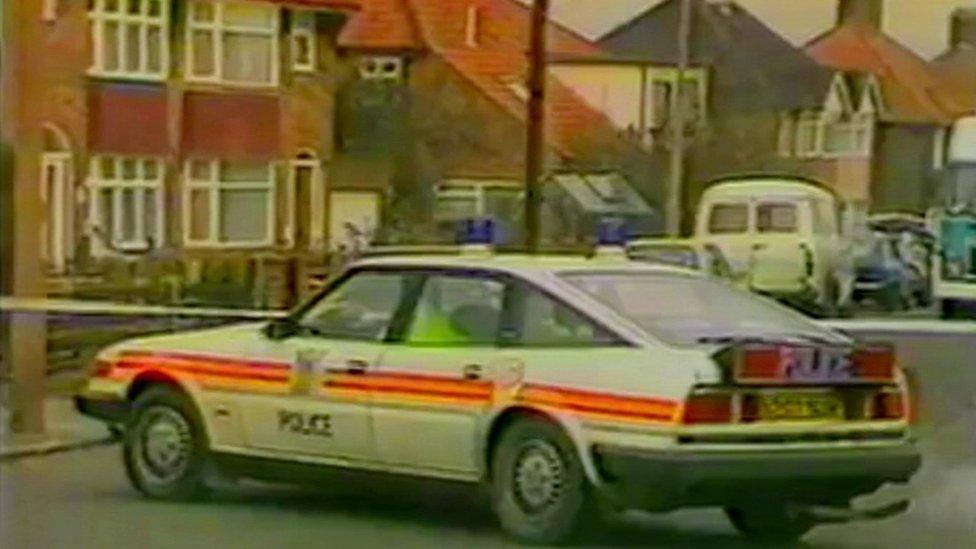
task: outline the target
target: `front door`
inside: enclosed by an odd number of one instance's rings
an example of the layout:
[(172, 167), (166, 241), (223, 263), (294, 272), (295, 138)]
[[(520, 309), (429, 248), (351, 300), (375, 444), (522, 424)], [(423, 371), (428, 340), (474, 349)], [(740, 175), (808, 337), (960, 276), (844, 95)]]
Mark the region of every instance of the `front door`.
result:
[(392, 345), (384, 355), (377, 373), (383, 385), (374, 392), (373, 421), (378, 455), (386, 464), (396, 467), (415, 467), (450, 475), (474, 475), (478, 466), (477, 442), (482, 420), (491, 403), (493, 387), (490, 371), (499, 355), (498, 343), (505, 283), (485, 273), (464, 273), (435, 273), (427, 276), (410, 320), (404, 330), (402, 342)]
[(376, 459), (370, 428), (370, 392), (363, 382), (377, 367), (384, 351), (384, 340), (407, 289), (410, 277), (399, 273), (362, 271), (352, 274), (340, 282), (299, 317), (297, 335), (280, 342), (293, 358), (289, 396), (272, 399), (258, 399), (242, 408), (248, 445), (254, 448), (282, 452), (290, 456), (303, 455), (332, 458), (356, 462), (367, 462)]
[(69, 158), (66, 153), (44, 153), (41, 158), (42, 170), (41, 193), (42, 199), (45, 203), (45, 216), (42, 222), (42, 254), (52, 272), (59, 273), (64, 271), (70, 255), (73, 222), (71, 198)]

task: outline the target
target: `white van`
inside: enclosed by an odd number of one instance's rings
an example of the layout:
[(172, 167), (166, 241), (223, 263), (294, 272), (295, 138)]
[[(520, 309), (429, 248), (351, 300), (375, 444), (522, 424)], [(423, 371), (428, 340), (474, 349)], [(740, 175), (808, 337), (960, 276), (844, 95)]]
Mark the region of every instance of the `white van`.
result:
[(699, 241), (715, 243), (728, 259), (735, 273), (746, 278), (749, 289), (828, 314), (847, 307), (850, 302), (854, 279), (852, 260), (844, 251), (847, 247), (840, 234), (837, 200), (833, 194), (814, 182), (792, 176), (745, 176), (716, 181), (703, 194), (697, 213), (695, 236)]

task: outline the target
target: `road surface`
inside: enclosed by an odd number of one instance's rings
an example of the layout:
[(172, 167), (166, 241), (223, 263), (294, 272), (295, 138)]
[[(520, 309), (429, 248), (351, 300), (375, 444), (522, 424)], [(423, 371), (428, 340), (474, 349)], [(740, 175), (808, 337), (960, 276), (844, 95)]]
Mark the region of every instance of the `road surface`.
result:
[[(255, 484), (223, 487), (208, 502), (189, 504), (163, 503), (142, 499), (126, 485), (117, 445), (21, 460), (0, 466), (0, 545), (12, 548), (138, 548), (225, 547), (229, 548), (394, 547), (398, 549), (436, 547), (494, 548), (507, 546), (492, 520), (484, 495), (468, 488), (407, 483), (379, 487), (350, 482), (319, 491)], [(810, 547), (935, 547), (942, 549), (970, 547), (976, 536), (976, 463), (948, 455), (931, 459), (909, 487), (885, 490), (890, 495), (911, 494), (917, 503), (907, 515), (878, 522), (821, 527), (806, 538)], [(582, 547), (747, 547), (716, 510), (692, 510), (660, 516), (634, 514), (607, 531), (584, 536)]]
[[(492, 548), (509, 546), (496, 527), (483, 494), (467, 488), (404, 482), (378, 486), (344, 481), (320, 491), (254, 484), (223, 487), (209, 501), (193, 504), (162, 503), (143, 500), (128, 486), (123, 473), (118, 445), (27, 459), (0, 464), (0, 548), (142, 549), (196, 547), (242, 549), (256, 548), (375, 547), (402, 549), (436, 547)], [(976, 361), (976, 341), (971, 337), (932, 337), (901, 338), (899, 346), (905, 360), (915, 366), (925, 401), (918, 433), (925, 460), (923, 468), (908, 487), (887, 487), (867, 501), (885, 502), (907, 495), (915, 504), (907, 514), (877, 522), (820, 527), (806, 538), (806, 546), (830, 548), (971, 548), (976, 537)], [(733, 532), (721, 513), (713, 510), (691, 510), (660, 516), (633, 514), (607, 531), (591, 533), (579, 544), (584, 547), (751, 547)]]

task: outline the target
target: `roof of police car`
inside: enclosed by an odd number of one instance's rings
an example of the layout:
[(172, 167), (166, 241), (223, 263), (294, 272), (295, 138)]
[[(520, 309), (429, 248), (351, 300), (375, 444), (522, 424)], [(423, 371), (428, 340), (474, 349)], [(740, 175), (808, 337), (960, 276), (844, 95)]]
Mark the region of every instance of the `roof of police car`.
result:
[(468, 268), (474, 269), (485, 268), (511, 271), (560, 272), (564, 271), (619, 272), (636, 272), (689, 275), (699, 276), (697, 272), (677, 267), (629, 261), (626, 257), (595, 257), (589, 258), (579, 255), (549, 255), (493, 254), (479, 255), (462, 253), (455, 255), (394, 255), (366, 258), (356, 262), (354, 266), (382, 266)]

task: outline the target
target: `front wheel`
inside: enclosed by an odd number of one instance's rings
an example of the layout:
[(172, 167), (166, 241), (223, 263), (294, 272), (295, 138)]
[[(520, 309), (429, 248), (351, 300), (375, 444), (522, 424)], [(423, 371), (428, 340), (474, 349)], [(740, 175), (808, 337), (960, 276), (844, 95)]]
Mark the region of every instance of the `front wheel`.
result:
[(768, 543), (792, 543), (798, 541), (815, 526), (813, 522), (782, 505), (770, 504), (765, 506), (741, 507), (726, 508), (726, 513), (733, 526), (743, 535), (753, 540)]
[(134, 487), (149, 498), (168, 500), (192, 500), (204, 495), (207, 491), (204, 480), (208, 445), (202, 423), (194, 405), (187, 395), (167, 386), (156, 386), (148, 389), (136, 399), (133, 408), (133, 416), (123, 439), (123, 455), (127, 476)]
[(586, 480), (579, 457), (569, 438), (555, 424), (537, 419), (526, 419), (518, 421), (505, 430), (493, 454), (492, 467), (492, 501), (495, 512), (504, 531), (519, 541), (536, 544), (554, 544), (567, 541), (575, 532), (586, 501)]

